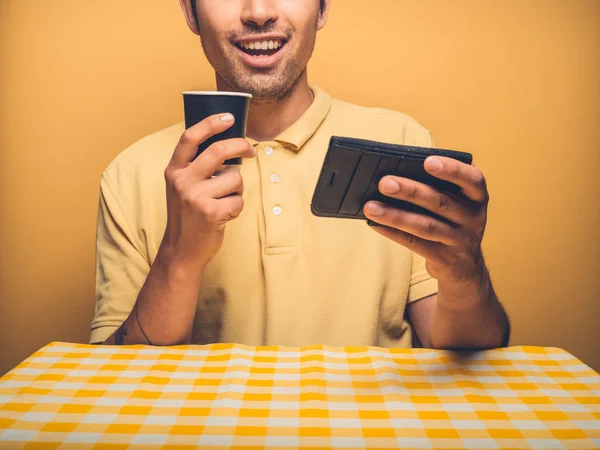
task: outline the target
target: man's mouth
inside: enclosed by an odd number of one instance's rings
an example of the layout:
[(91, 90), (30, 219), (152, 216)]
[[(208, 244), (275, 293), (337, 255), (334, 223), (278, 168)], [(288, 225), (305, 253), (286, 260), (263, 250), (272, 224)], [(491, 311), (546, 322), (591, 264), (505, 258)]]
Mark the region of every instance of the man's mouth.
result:
[(254, 56), (259, 56), (268, 57), (274, 55), (279, 52), (284, 45), (285, 45), (286, 41), (282, 39), (277, 39), (275, 40), (249, 41), (239, 42), (235, 44), (241, 51), (249, 55)]

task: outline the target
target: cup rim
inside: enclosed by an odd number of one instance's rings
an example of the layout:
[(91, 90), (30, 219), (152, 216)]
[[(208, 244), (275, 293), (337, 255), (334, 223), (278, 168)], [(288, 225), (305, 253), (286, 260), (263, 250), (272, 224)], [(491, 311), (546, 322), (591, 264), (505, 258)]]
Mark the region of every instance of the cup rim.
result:
[(241, 97), (252, 98), (252, 95), (248, 93), (237, 92), (221, 91), (182, 91), (182, 95), (199, 95), (220, 96), (218, 95), (227, 96), (236, 96)]

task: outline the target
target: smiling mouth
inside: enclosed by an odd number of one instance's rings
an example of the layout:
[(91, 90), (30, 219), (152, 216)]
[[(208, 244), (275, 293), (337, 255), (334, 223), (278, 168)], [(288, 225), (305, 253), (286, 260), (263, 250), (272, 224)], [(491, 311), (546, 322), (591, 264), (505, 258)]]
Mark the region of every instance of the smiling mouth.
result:
[(279, 40), (248, 41), (236, 43), (235, 46), (248, 55), (260, 57), (261, 56), (266, 57), (271, 56), (279, 52), (284, 45), (287, 44), (285, 40), (277, 39)]

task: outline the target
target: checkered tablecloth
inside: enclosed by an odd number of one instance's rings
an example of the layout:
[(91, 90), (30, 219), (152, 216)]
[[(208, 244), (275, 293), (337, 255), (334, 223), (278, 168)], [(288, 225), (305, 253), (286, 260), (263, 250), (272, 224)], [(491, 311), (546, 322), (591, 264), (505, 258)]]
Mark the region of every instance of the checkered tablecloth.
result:
[(212, 448), (436, 448), (600, 448), (600, 375), (565, 351), (553, 348), (519, 347), (468, 354), (420, 349), (385, 349), (374, 347), (254, 347), (224, 344), (160, 348), (143, 346), (122, 347), (50, 343), (0, 379), (0, 448), (97, 449), (186, 448), (205, 446)]

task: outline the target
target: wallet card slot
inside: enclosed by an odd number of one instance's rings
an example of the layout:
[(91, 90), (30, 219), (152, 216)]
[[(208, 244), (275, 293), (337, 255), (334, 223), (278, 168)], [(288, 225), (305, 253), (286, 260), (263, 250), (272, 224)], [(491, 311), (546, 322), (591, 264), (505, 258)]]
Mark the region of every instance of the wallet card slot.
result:
[(381, 160), (381, 156), (371, 153), (364, 153), (360, 160), (345, 196), (339, 211), (340, 214), (346, 214), (355, 216), (362, 212), (363, 203), (365, 192), (367, 191), (374, 174)]
[(313, 204), (313, 208), (322, 213), (338, 213), (358, 164), (361, 158), (362, 152), (354, 149), (342, 148), (335, 146), (332, 150), (330, 157), (326, 162), (326, 169), (321, 175), (318, 185), (318, 193)]
[[(380, 179), (387, 175), (392, 175), (396, 172), (400, 158), (383, 156), (380, 161), (376, 170), (370, 182), (369, 186), (361, 203), (361, 206), (371, 200), (377, 200), (385, 203), (386, 199), (379, 191), (378, 186)], [(361, 209), (360, 213), (360, 217), (365, 217)]]

